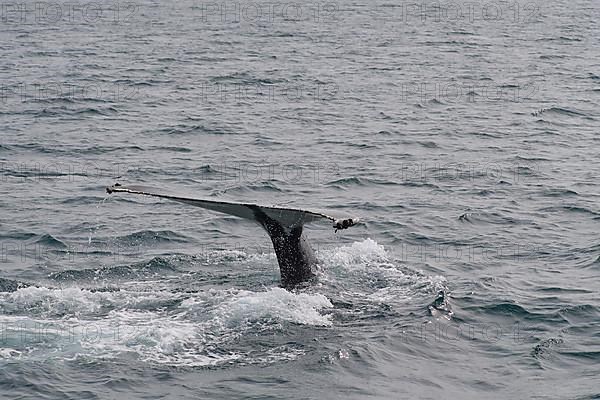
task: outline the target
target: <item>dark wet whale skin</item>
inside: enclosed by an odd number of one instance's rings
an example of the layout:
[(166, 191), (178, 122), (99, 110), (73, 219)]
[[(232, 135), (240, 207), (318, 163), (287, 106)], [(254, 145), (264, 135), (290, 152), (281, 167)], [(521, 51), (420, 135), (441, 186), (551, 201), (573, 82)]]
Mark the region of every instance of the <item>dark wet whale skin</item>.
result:
[(279, 265), (281, 278), (281, 285), (284, 287), (292, 287), (308, 280), (313, 277), (312, 268), (317, 263), (317, 259), (312, 248), (304, 234), (302, 225), (290, 229), (286, 229), (276, 221), (268, 216), (257, 207), (252, 207), (256, 219), (267, 232), (272, 241)]

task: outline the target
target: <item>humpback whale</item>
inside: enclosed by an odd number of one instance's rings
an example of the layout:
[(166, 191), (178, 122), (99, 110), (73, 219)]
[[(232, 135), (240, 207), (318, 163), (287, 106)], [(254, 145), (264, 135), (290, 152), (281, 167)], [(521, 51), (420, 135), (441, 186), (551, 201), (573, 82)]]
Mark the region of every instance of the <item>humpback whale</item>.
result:
[(106, 188), (107, 193), (126, 193), (161, 198), (243, 218), (255, 221), (265, 229), (271, 240), (275, 251), (279, 266), (282, 286), (287, 287), (292, 287), (308, 280), (313, 277), (312, 267), (318, 263), (315, 254), (303, 232), (304, 224), (325, 220), (332, 222), (334, 230), (346, 229), (358, 223), (359, 218), (336, 218), (326, 214), (299, 209), (270, 206), (260, 206), (255, 204), (217, 201), (175, 196), (168, 192), (141, 186), (123, 186), (118, 183)]

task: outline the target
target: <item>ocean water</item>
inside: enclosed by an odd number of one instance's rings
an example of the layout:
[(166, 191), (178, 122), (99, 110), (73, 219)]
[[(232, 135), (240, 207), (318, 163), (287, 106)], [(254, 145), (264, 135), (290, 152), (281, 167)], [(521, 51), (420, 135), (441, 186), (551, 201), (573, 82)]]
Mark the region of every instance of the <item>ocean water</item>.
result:
[[(593, 0), (535, 2), (333, 1), (329, 2), (139, 1), (125, 2), (2, 2), (0, 8), (0, 399), (367, 399), (589, 399), (600, 398), (600, 185), (600, 120), (600, 6)], [(279, 287), (279, 271), (267, 234), (250, 222), (170, 202), (105, 193), (104, 188), (116, 182), (163, 187), (200, 197), (333, 211), (362, 218), (362, 224), (336, 233), (325, 223), (305, 227), (320, 260), (315, 283), (289, 292)]]

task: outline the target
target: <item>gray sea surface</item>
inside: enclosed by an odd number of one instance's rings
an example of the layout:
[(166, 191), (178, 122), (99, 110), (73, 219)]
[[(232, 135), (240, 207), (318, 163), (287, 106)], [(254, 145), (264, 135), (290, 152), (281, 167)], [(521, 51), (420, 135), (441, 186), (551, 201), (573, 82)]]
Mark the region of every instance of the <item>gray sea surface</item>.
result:
[[(36, 2), (24, 1), (0, 2), (0, 399), (600, 399), (600, 162), (600, 6), (593, 0), (456, 2), (375, 0), (308, 2), (224, 1)], [(360, 225), (335, 233), (329, 224), (310, 224), (305, 229), (320, 260), (314, 283), (294, 290), (280, 288), (278, 265), (268, 237), (258, 225), (237, 218), (158, 199), (105, 193), (105, 187), (116, 182), (159, 187), (203, 198), (330, 211), (362, 218)]]

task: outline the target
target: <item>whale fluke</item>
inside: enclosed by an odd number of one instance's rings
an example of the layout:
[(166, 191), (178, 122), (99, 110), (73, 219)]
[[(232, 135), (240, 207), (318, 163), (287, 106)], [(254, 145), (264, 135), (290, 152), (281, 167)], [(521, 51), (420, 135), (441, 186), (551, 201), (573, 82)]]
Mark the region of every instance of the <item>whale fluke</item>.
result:
[(118, 183), (105, 189), (109, 193), (127, 193), (162, 198), (255, 221), (265, 229), (272, 241), (279, 265), (282, 285), (287, 287), (296, 285), (313, 277), (312, 268), (317, 262), (315, 255), (303, 232), (304, 224), (327, 220), (331, 222), (335, 230), (348, 228), (358, 223), (359, 218), (338, 218), (322, 213), (299, 209), (251, 204), (200, 199), (176, 196), (166, 191), (142, 186), (123, 186)]

